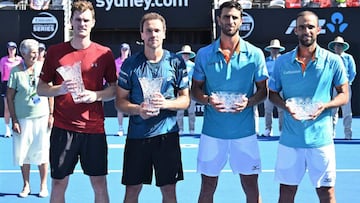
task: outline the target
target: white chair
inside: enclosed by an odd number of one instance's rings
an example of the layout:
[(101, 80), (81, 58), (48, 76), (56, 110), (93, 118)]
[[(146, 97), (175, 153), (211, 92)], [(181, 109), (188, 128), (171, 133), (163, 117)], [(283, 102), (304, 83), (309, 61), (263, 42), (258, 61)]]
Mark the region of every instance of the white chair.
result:
[(28, 1), (26, 0), (23, 0), (19, 1), (16, 5), (16, 10), (26, 10), (28, 5)]
[(63, 4), (64, 4), (63, 0), (52, 0), (51, 7), (49, 7), (53, 10), (63, 10)]
[(239, 1), (238, 2), (242, 5), (240, 6), (244, 9), (251, 9), (252, 7), (252, 1), (250, 0), (241, 0)]
[(271, 0), (269, 5), (268, 8), (285, 8), (285, 1), (283, 0)]

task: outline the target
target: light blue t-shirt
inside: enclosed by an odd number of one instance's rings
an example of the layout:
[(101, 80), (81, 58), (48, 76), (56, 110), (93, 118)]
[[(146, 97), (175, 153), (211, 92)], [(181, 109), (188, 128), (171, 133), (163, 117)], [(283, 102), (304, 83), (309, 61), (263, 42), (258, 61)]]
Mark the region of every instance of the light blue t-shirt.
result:
[(268, 72), (268, 73), (271, 78), (274, 68), (274, 64), (276, 59), (272, 58), (274, 57), (269, 56), (265, 58), (266, 64), (266, 65)]
[[(220, 39), (219, 39), (207, 46), (200, 49), (197, 53), (194, 70), (193, 79), (199, 81), (205, 81), (204, 90), (207, 95), (217, 91), (227, 91), (246, 94), (249, 99), (254, 93), (254, 86), (255, 82), (266, 80), (268, 75), (265, 63), (265, 58), (263, 52), (258, 48), (242, 39), (240, 39), (240, 52), (234, 52), (228, 64), (226, 62), (223, 55), (220, 51)], [(202, 133), (203, 133), (209, 136), (224, 139), (233, 139), (245, 137), (255, 134), (255, 124), (253, 107), (248, 107), (240, 113), (223, 113), (216, 111), (211, 105), (206, 105), (204, 111), (204, 119)]]
[(355, 78), (356, 74), (356, 65), (354, 59), (350, 54), (344, 52), (340, 55), (343, 61), (347, 75), (349, 82), (349, 84), (350, 86)]
[(192, 76), (194, 72), (194, 69), (195, 63), (190, 60), (188, 60), (184, 63), (186, 64), (186, 68), (188, 73), (189, 83), (190, 81), (190, 85), (191, 87)]
[[(346, 75), (345, 69), (340, 57), (318, 46), (317, 46), (313, 60), (308, 63), (304, 72), (302, 73), (300, 62), (296, 61), (297, 52), (297, 48), (277, 58), (274, 65), (274, 73), (269, 82), (269, 90), (276, 92), (282, 91), (284, 100), (294, 97), (299, 97), (310, 98), (314, 101), (326, 103), (331, 100), (333, 87), (341, 85), (348, 81)], [(331, 109), (326, 109), (314, 120), (306, 120), (300, 121), (293, 119), (289, 112), (285, 111), (284, 116), (284, 121), (282, 133), (280, 139), (280, 144), (291, 147), (298, 148), (315, 148), (327, 145), (333, 143), (333, 127), (331, 115)]]
[[(143, 92), (139, 80), (140, 77), (153, 78), (163, 77), (163, 80), (160, 93), (167, 99), (174, 99), (178, 96), (178, 91), (189, 87), (188, 77), (185, 64), (181, 57), (166, 50), (165, 49), (162, 58), (158, 63), (150, 63), (142, 52), (137, 53), (128, 58), (123, 64), (119, 75), (118, 84), (123, 89), (129, 90), (129, 102), (136, 104), (140, 104), (144, 101)], [(151, 137), (169, 133), (178, 132), (178, 128), (176, 120), (176, 111), (161, 109), (159, 115), (145, 120), (138, 115), (130, 115), (127, 139), (128, 138), (133, 139), (139, 139)]]

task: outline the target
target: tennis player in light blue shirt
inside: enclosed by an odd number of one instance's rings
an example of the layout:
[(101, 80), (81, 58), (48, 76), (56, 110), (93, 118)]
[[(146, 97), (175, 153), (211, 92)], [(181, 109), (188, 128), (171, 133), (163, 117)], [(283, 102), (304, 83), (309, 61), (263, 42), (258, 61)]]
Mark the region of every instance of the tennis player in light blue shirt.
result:
[[(297, 188), (306, 172), (307, 171), (318, 196), (319, 202), (328, 203), (336, 202), (335, 195), (336, 168), (335, 149), (332, 137), (332, 124), (331, 109), (344, 104), (348, 101), (348, 81), (343, 63), (340, 57), (320, 47), (316, 41), (321, 29), (317, 15), (310, 11), (302, 11), (297, 15), (296, 22), (295, 33), (298, 39), (298, 46), (293, 50), (280, 56), (275, 62), (274, 67), (274, 73), (269, 82), (269, 100), (279, 107), (284, 109), (284, 123), (282, 132), (279, 143), (275, 168), (275, 180), (280, 183), (280, 190), (279, 203), (294, 203)], [(290, 105), (285, 103), (288, 98), (307, 98), (314, 103), (318, 104), (313, 112), (306, 112), (304, 117), (298, 116), (302, 108), (294, 108)], [(333, 98), (333, 90), (334, 86), (338, 94)], [(278, 93), (282, 91), (283, 97)]]
[[(261, 162), (255, 127), (254, 105), (257, 105), (265, 99), (268, 91), (267, 84), (268, 75), (266, 67), (265, 58), (262, 50), (242, 39), (239, 34), (239, 29), (242, 23), (242, 9), (240, 3), (235, 0), (223, 2), (220, 6), (220, 13), (217, 17), (217, 21), (221, 31), (220, 38), (211, 44), (200, 49), (197, 53), (192, 81), (191, 92), (194, 99), (199, 103), (205, 104), (203, 127), (199, 145), (197, 161), (197, 172), (201, 174), (202, 182), (198, 202), (212, 203), (219, 176), (226, 163), (228, 162), (234, 174), (239, 174), (241, 185), (246, 196), (247, 202), (261, 202), (260, 194), (258, 184), (258, 175), (261, 171)], [(222, 101), (212, 94), (218, 92), (241, 93), (247, 95), (241, 100), (237, 100), (231, 107), (229, 111), (225, 104), (230, 100)], [(256, 90), (254, 94), (254, 86), (256, 86)]]
[[(344, 84), (347, 80), (341, 58), (333, 54), (318, 46), (315, 51), (314, 58), (307, 66), (305, 72), (302, 72), (301, 65), (297, 60), (297, 48), (279, 57), (275, 63), (273, 78), (269, 81), (269, 90), (277, 92), (283, 91), (283, 100), (296, 97), (311, 98), (314, 102), (327, 103), (332, 99), (332, 87)], [(288, 111), (285, 111), (284, 118), (284, 124), (282, 133), (280, 139), (280, 144), (297, 148), (314, 148), (324, 146), (333, 142), (332, 135), (332, 127), (331, 108), (324, 110), (315, 120), (295, 120)]]
[[(228, 64), (220, 50), (220, 39), (217, 40), (212, 44), (200, 49), (197, 54), (193, 78), (198, 81), (205, 81), (204, 88), (204, 93), (207, 95), (221, 91), (246, 94), (246, 97), (251, 98), (254, 94), (254, 83), (257, 82), (266, 80), (268, 76), (266, 65), (263, 53), (260, 49), (240, 38), (238, 50), (234, 52)], [(204, 114), (205, 113), (202, 133), (212, 137), (224, 139), (229, 139), (240, 138), (250, 136), (255, 134), (255, 124), (253, 106), (248, 106), (239, 114), (219, 112), (210, 105), (205, 105)], [(218, 125), (226, 122), (226, 130)]]

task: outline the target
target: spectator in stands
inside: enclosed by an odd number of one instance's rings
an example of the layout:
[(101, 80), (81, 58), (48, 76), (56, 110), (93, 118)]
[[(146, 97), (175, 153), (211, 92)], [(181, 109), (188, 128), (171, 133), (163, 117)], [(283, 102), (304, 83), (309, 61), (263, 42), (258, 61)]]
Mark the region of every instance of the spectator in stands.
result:
[(43, 43), (39, 43), (39, 50), (38, 61), (44, 62), (43, 61), (45, 60), (46, 48), (45, 44)]
[(252, 7), (252, 0), (238, 0), (238, 1), (241, 5), (243, 9), (251, 9)]
[[(271, 78), (274, 71), (274, 64), (276, 59), (282, 54), (279, 53), (285, 50), (285, 48), (284, 47), (280, 45), (280, 41), (278, 39), (274, 39), (270, 41), (270, 45), (266, 47), (265, 46), (265, 51), (270, 52), (270, 56), (266, 57), (266, 64), (268, 71), (269, 77)], [(272, 136), (272, 120), (273, 116), (274, 104), (267, 98), (264, 102), (265, 132), (261, 135), (263, 136)], [(281, 108), (277, 108), (278, 114), (279, 131), (281, 132), (282, 131), (283, 119), (283, 111)]]
[(37, 10), (47, 10), (49, 9), (50, 1), (51, 0), (30, 0), (30, 5), (29, 3), (30, 9)]
[[(340, 106), (344, 104), (348, 101), (348, 82), (343, 63), (340, 57), (321, 47), (317, 43), (317, 37), (320, 33), (321, 29), (318, 16), (314, 13), (310, 11), (302, 11), (297, 15), (295, 31), (298, 41), (297, 47), (286, 53), (281, 55), (275, 62), (273, 76), (269, 83), (269, 99), (280, 108), (284, 108), (284, 121), (283, 130), (280, 138), (275, 169), (275, 178), (280, 184), (280, 194), (278, 203), (294, 203), (296, 193), (299, 185), (304, 176), (307, 172), (319, 198), (319, 202), (324, 203), (336, 203), (335, 192), (336, 168), (335, 151), (334, 142), (332, 138), (332, 118), (331, 114), (332, 108)], [(286, 99), (298, 97), (310, 98), (314, 101), (321, 102), (316, 111), (309, 113), (310, 119), (302, 119), (298, 117), (297, 110), (286, 104)], [(337, 97), (332, 97), (332, 92), (334, 85), (338, 93)]]
[(302, 0), (285, 0), (285, 8), (301, 8), (302, 6)]
[(268, 8), (285, 8), (285, 1), (283, 0), (271, 0), (269, 4)]
[(62, 10), (64, 5), (63, 6), (65, 0), (51, 0), (51, 6), (50, 8), (54, 10)]
[[(340, 55), (341, 58), (344, 64), (349, 84), (348, 88), (349, 94), (349, 101), (345, 104), (340, 107), (342, 111), (343, 123), (344, 129), (345, 139), (352, 139), (352, 120), (351, 97), (352, 94), (351, 85), (355, 78), (356, 74), (356, 65), (353, 57), (349, 54), (345, 52), (345, 51), (349, 49), (350, 45), (346, 42), (344, 40), (341, 36), (337, 36), (334, 40), (329, 43), (328, 46), (329, 50), (330, 50), (336, 54)], [(338, 112), (339, 108), (333, 108), (332, 114), (333, 116), (333, 137), (335, 137), (335, 134), (336, 124), (338, 120)], [(335, 97), (337, 94), (336, 89), (334, 89), (333, 96)]]
[(360, 7), (360, 0), (347, 0), (346, 3), (346, 7)]
[(318, 2), (313, 1), (315, 0), (302, 0), (302, 2), (301, 7), (306, 8), (304, 7), (318, 8), (320, 7), (320, 3)]
[(42, 65), (37, 60), (38, 48), (38, 41), (31, 39), (26, 39), (21, 42), (19, 49), (24, 61), (12, 69), (8, 84), (7, 100), (12, 121), (12, 128), (15, 136), (13, 137), (14, 155), (14, 163), (20, 167), (23, 179), (23, 188), (19, 195), (20, 197), (25, 198), (30, 194), (30, 164), (37, 165), (40, 173), (40, 190), (39, 197), (48, 197), (47, 178), (49, 158), (50, 132), (53, 122), (52, 111), (53, 113), (53, 98), (39, 97), (36, 93), (36, 88)]
[[(347, 0), (332, 0), (332, 6), (335, 7), (347, 7)], [(358, 1), (360, 0), (356, 0)]]
[[(129, 44), (125, 43), (122, 43), (120, 46), (120, 52), (119, 57), (115, 59), (116, 69), (117, 76), (119, 77), (119, 75), (121, 68), (122, 65), (126, 58), (127, 59), (131, 54), (131, 50)], [(124, 132), (123, 125), (123, 114), (121, 111), (117, 111), (118, 126), (119, 128), (117, 134), (119, 136), (123, 136)]]
[[(239, 2), (235, 0), (230, 0), (221, 4), (217, 18), (217, 22), (221, 30), (220, 36), (211, 44), (200, 49), (197, 53), (193, 75), (191, 92), (192, 96), (197, 102), (205, 105), (204, 119), (198, 152), (197, 163), (197, 170), (201, 175), (201, 186), (198, 203), (212, 203), (218, 182), (219, 176), (226, 163), (229, 162), (233, 173), (238, 175), (243, 190), (246, 196), (246, 203), (256, 203), (261, 202), (260, 194), (258, 184), (258, 175), (261, 171), (261, 163), (256, 133), (255, 125), (254, 106), (262, 102), (267, 97), (267, 81), (268, 77), (264, 55), (262, 51), (258, 48), (241, 38), (239, 34), (239, 29), (243, 23), (242, 18), (243, 11)], [(219, 91), (240, 93), (247, 94), (235, 103), (231, 106), (229, 111), (224, 102), (220, 100), (212, 94)]]
[[(182, 50), (176, 53), (176, 54), (180, 56), (184, 59), (186, 65), (189, 78), (190, 87), (191, 87), (191, 83), (192, 77), (194, 70), (194, 66), (195, 64), (189, 59), (193, 59), (196, 55), (191, 49), (191, 45), (185, 45), (180, 49)], [(196, 102), (192, 99), (191, 98), (189, 108), (187, 109), (188, 115), (189, 132), (192, 136), (195, 132), (195, 126), (196, 114), (195, 116), (196, 108)], [(177, 121), (179, 128), (179, 134), (182, 134), (184, 130), (184, 120), (183, 122), (184, 114), (184, 110), (180, 110), (178, 111), (177, 112)]]
[(7, 89), (7, 84), (10, 74), (12, 68), (18, 65), (23, 61), (22, 57), (18, 56), (17, 53), (17, 44), (14, 42), (11, 42), (11, 41), (7, 43), (7, 49), (8, 55), (4, 56), (0, 59), (0, 63), (1, 83), (1, 94), (4, 98), (4, 114), (5, 128), (5, 132), (4, 137), (10, 137), (11, 135), (11, 129), (9, 124), (10, 122), (10, 116), (8, 108), (8, 105), (6, 97)]
[(302, 7), (320, 8), (322, 8), (331, 7), (332, 5), (331, 0), (302, 0)]
[(285, 7), (288, 8), (292, 8), (311, 7), (319, 8), (332, 7), (359, 7), (360, 5), (360, 1), (358, 0), (313, 0), (285, 0)]

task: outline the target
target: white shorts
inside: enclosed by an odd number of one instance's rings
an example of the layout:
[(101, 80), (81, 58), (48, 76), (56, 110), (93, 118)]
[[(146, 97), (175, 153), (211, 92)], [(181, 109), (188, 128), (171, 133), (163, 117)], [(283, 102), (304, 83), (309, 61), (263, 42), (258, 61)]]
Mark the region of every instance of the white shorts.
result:
[(49, 156), (50, 134), (50, 130), (48, 127), (48, 115), (42, 117), (30, 119), (19, 119), (19, 122), (21, 130), (20, 134), (13, 132), (13, 146), (14, 160), (14, 164), (18, 166), (22, 166), (24, 164), (29, 164), (40, 165), (44, 163), (49, 163)]
[(336, 169), (335, 150), (333, 144), (326, 146), (318, 148), (292, 148), (279, 144), (276, 164), (275, 169), (275, 180), (283, 184), (290, 185), (299, 185), (307, 169), (309, 174), (310, 179), (313, 185), (317, 188), (322, 187), (320, 186), (332, 187), (335, 185), (336, 175)]
[(206, 135), (202, 134), (200, 138), (199, 149), (198, 153), (197, 166), (197, 172), (205, 175), (214, 177), (219, 175), (226, 164), (228, 160), (233, 173), (236, 174), (241, 174), (245, 175), (258, 174), (261, 172), (261, 164), (258, 144), (256, 135), (238, 139), (222, 139), (210, 137)]

